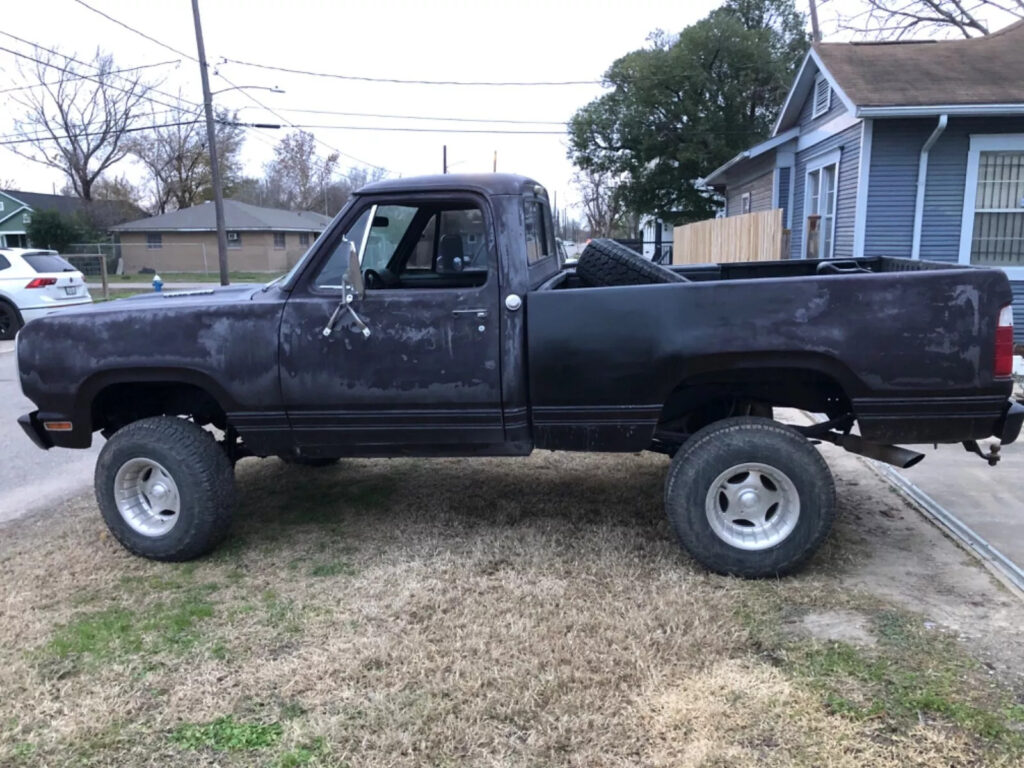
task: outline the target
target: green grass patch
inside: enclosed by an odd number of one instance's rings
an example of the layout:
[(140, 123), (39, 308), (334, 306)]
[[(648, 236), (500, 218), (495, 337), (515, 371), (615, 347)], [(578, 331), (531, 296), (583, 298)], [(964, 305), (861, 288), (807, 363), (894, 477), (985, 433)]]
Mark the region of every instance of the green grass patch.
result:
[(335, 560), (316, 564), (309, 571), (309, 576), (318, 577), (352, 576), (356, 574), (356, 570), (352, 564), (342, 560)]
[(259, 750), (276, 746), (280, 741), (283, 730), (281, 723), (253, 723), (239, 722), (229, 715), (204, 724), (184, 724), (175, 729), (169, 737), (172, 742), (184, 749), (211, 749), (217, 751)]
[(1010, 691), (995, 684), (954, 638), (938, 630), (926, 628), (920, 616), (880, 607), (877, 603), (848, 596), (836, 602), (870, 617), (871, 630), (878, 643), (873, 647), (857, 647), (845, 642), (804, 639), (782, 630), (783, 616), (815, 610), (819, 605), (803, 605), (790, 593), (788, 605), (776, 599), (778, 593), (768, 587), (737, 609), (737, 616), (746, 628), (759, 655), (766, 657), (820, 694), (829, 712), (857, 720), (880, 719), (897, 732), (906, 732), (923, 718), (942, 720), (963, 729), (991, 747), (1012, 755), (1024, 754), (1024, 736), (1019, 725), (1024, 719), (1024, 708), (1015, 702)]
[(60, 660), (68, 659), (102, 661), (139, 653), (183, 652), (195, 646), (199, 638), (198, 624), (213, 615), (214, 607), (207, 598), (210, 591), (209, 587), (188, 592), (168, 601), (156, 603), (139, 610), (118, 606), (83, 613), (73, 620), (57, 628), (43, 650), (44, 657)]
[[(276, 768), (297, 768), (310, 765), (314, 762), (327, 756), (328, 752), (327, 746), (323, 737), (317, 737), (313, 742), (298, 746), (280, 755), (274, 764)], [(350, 764), (346, 763), (336, 764), (339, 768), (343, 768)]]

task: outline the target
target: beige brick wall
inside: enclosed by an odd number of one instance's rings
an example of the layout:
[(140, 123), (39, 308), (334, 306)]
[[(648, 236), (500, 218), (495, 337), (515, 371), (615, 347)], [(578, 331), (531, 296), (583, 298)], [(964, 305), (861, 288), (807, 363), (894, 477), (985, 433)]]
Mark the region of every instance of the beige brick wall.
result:
[[(120, 234), (121, 251), (125, 273), (136, 273), (142, 268), (153, 268), (159, 273), (188, 272), (218, 272), (218, 261), (216, 235), (212, 232), (161, 232), (161, 248), (147, 248), (146, 233), (133, 233)], [(236, 271), (279, 273), (285, 271), (295, 264), (309, 246), (300, 244), (298, 232), (285, 232), (285, 248), (274, 248), (272, 232), (240, 231), (241, 247), (228, 249), (229, 271)], [(309, 243), (315, 239), (314, 234), (309, 232)]]

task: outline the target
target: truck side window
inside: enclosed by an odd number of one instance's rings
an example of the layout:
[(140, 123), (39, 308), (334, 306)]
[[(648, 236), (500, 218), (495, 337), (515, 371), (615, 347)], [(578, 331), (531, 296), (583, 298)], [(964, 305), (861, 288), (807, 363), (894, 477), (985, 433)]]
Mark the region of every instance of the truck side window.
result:
[(343, 284), (350, 242), (362, 253), (361, 265), (367, 290), (422, 288), (450, 288), (483, 285), (487, 280), (488, 256), (484, 214), (479, 207), (473, 205), (433, 203), (421, 205), (371, 205), (348, 229), (317, 276), (315, 286), (321, 288), (334, 287)]
[(530, 266), (554, 254), (549, 234), (546, 230), (544, 212), (540, 203), (535, 201), (528, 200), (524, 202), (524, 212), (527, 250), (527, 260)]

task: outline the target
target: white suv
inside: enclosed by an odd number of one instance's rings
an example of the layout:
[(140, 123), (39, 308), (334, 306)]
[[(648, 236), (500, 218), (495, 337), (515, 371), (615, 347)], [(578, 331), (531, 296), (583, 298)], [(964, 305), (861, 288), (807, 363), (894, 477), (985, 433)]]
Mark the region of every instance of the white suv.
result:
[(82, 273), (63, 258), (56, 251), (39, 249), (0, 248), (0, 340), (13, 339), (21, 326), (33, 319), (65, 307), (91, 303), (92, 299)]

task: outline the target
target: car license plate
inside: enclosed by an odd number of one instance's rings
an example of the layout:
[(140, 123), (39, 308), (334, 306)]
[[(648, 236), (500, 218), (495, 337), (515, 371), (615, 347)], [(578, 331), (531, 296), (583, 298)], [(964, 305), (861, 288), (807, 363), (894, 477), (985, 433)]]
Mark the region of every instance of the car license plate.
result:
[(65, 293), (69, 296), (73, 296), (77, 294), (78, 290), (78, 286), (73, 286), (64, 288)]

